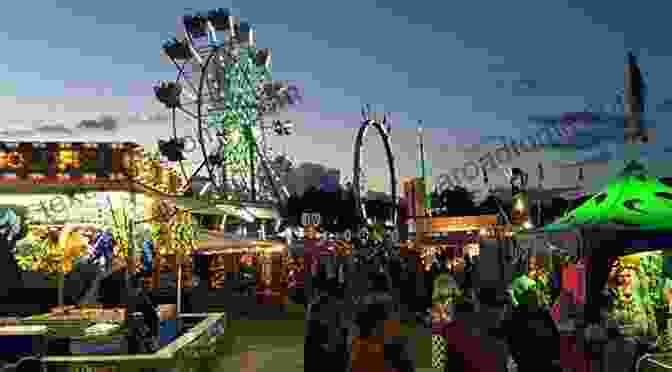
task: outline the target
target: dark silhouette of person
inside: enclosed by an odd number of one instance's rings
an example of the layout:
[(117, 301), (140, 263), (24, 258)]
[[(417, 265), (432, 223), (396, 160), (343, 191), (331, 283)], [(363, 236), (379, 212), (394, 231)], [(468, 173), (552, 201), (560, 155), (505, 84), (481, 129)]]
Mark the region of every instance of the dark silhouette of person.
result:
[(336, 371), (345, 371), (347, 364), (347, 337), (348, 319), (347, 312), (350, 307), (347, 302), (343, 286), (339, 283), (338, 278), (329, 278), (325, 272), (321, 271), (313, 278), (314, 295), (308, 305), (306, 315), (306, 334), (304, 348), (305, 355), (304, 366), (305, 370), (318, 370), (327, 366)]
[(447, 356), (446, 371), (478, 372), (482, 371), (505, 372), (507, 367), (509, 348), (502, 336), (503, 332), (501, 328), (507, 312), (508, 301), (504, 290), (496, 287), (487, 287), (480, 290), (477, 297), (477, 303), (473, 304), (475, 312), (465, 312), (464, 305), (460, 306), (456, 314), (455, 320), (446, 326), (443, 330), (446, 342), (446, 352)]
[(542, 370), (547, 371), (562, 371), (556, 362), (560, 360), (560, 335), (549, 311), (533, 302), (528, 304), (522, 304), (513, 309), (510, 319), (506, 321), (504, 327), (507, 341), (510, 346), (512, 357), (517, 362), (519, 372), (536, 371)]
[(369, 372), (382, 371), (410, 372), (415, 370), (415, 363), (411, 340), (399, 334), (400, 321), (398, 312), (386, 278), (379, 273), (371, 278), (372, 284), (369, 292), (356, 306), (350, 344), (350, 364), (351, 372)]

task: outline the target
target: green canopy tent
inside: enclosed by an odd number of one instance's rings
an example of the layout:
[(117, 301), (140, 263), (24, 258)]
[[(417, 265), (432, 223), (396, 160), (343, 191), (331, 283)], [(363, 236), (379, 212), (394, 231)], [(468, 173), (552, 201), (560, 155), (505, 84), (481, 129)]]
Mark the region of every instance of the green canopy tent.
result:
[(600, 292), (606, 282), (609, 270), (608, 264), (609, 258), (646, 251), (662, 250), (672, 248), (672, 182), (668, 179), (662, 179), (650, 176), (643, 165), (632, 160), (617, 178), (610, 182), (598, 193), (556, 221), (541, 228), (521, 233), (516, 240), (532, 252), (528, 254), (547, 253), (564, 244), (565, 248), (571, 242), (571, 249), (565, 249), (569, 254), (589, 258), (590, 263), (587, 272), (587, 300), (586, 315), (595, 321), (600, 313), (595, 303), (596, 294)]
[(573, 226), (592, 225), (607, 225), (635, 227), (640, 230), (655, 231), (667, 230), (672, 232), (672, 182), (649, 176), (644, 167), (640, 164), (632, 162), (624, 170), (619, 177), (610, 183), (600, 192), (555, 222), (545, 226), (542, 230), (549, 231), (556, 231), (567, 230)]

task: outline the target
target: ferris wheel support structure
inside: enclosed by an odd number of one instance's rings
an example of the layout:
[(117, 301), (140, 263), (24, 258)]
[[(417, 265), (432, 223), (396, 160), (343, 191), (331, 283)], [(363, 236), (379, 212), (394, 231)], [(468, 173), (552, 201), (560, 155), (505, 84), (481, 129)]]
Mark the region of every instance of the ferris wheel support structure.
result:
[[(206, 189), (232, 194), (255, 203), (259, 198), (274, 197), (276, 202), (283, 204), (287, 201), (289, 194), (267, 160), (268, 146), (265, 132), (271, 128), (263, 125), (263, 116), (275, 113), (301, 99), (295, 87), (287, 88), (287, 82), (270, 80), (270, 49), (256, 49), (254, 31), (248, 23), (240, 21), (227, 10), (222, 8), (207, 12), (183, 16), (185, 36), (182, 40), (174, 38), (163, 44), (163, 50), (178, 71), (175, 81), (164, 82), (154, 88), (157, 97), (165, 106), (173, 111), (171, 141), (167, 142), (173, 147), (162, 152), (171, 160), (178, 161), (187, 185), (205, 168), (208, 182)], [(176, 109), (196, 124), (201, 160), (195, 172), (189, 175), (185, 172), (181, 152), (184, 148), (184, 139), (178, 137), (175, 115)], [(215, 136), (210, 135), (208, 128), (217, 131)], [(277, 135), (289, 135), (288, 130)], [(218, 37), (218, 32), (223, 33), (223, 37)]]

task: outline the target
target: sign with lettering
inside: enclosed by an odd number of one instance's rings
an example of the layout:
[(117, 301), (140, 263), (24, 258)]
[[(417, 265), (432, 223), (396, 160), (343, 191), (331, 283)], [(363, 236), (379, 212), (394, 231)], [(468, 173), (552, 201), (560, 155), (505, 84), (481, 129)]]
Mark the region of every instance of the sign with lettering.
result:
[(321, 215), (318, 213), (310, 213), (306, 212), (302, 214), (301, 222), (302, 221), (302, 226), (313, 225), (320, 225), (321, 223)]
[(27, 205), (28, 211), (27, 219), (33, 223), (52, 223), (60, 221), (76, 222), (73, 220), (83, 220), (94, 221), (98, 219), (98, 214), (100, 210), (96, 204), (96, 192), (90, 192), (88, 193), (78, 193), (71, 196), (63, 195), (30, 195), (30, 201)]
[(350, 229), (346, 229), (343, 235), (342, 239), (349, 242), (352, 240), (352, 233)]
[(528, 245), (534, 240), (510, 240), (509, 243), (510, 250), (511, 264), (515, 264), (525, 262), (529, 257), (531, 247)]
[(88, 191), (86, 192), (73, 192), (69, 194), (36, 194), (30, 193), (20, 194), (0, 194), (0, 204), (9, 204), (25, 206), (27, 213), (26, 218), (28, 223), (43, 224), (50, 224), (67, 222), (76, 223), (96, 223), (111, 217), (109, 212), (110, 208), (122, 209), (126, 210), (130, 218), (137, 219), (141, 215), (139, 211), (143, 201), (143, 195), (136, 195), (137, 211), (132, 207), (134, 204), (128, 192), (108, 192)]

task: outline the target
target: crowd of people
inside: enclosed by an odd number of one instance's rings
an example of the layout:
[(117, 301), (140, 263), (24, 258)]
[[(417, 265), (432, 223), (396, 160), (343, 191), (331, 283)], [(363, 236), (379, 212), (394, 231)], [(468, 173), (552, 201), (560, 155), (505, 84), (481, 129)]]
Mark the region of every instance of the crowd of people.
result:
[(533, 288), (528, 288), (527, 292), (514, 295), (511, 286), (504, 283), (475, 283), (477, 259), (467, 256), (459, 260), (461, 264), (453, 265), (450, 258), (444, 255), (438, 255), (434, 260), (431, 273), (433, 280), (432, 309), (433, 341), (433, 366), (444, 371), (548, 371), (560, 371), (560, 336), (548, 306), (544, 306), (541, 301), (519, 301), (520, 298), (534, 298)]
[(393, 371), (402, 372), (415, 370), (414, 354), (411, 339), (401, 334), (401, 322), (398, 303), (390, 285), (389, 276), (371, 266), (364, 270), (365, 283), (359, 283), (365, 290), (352, 293), (348, 285), (343, 282), (328, 269), (323, 267), (311, 278), (313, 294), (307, 306), (304, 369), (315, 370), (327, 365), (338, 371)]

